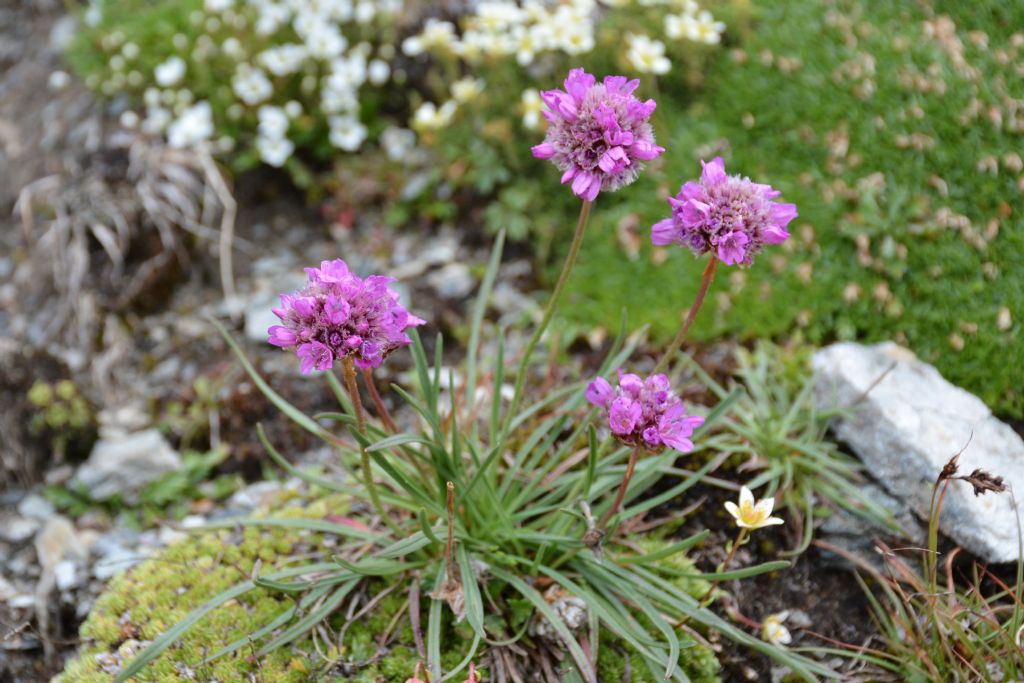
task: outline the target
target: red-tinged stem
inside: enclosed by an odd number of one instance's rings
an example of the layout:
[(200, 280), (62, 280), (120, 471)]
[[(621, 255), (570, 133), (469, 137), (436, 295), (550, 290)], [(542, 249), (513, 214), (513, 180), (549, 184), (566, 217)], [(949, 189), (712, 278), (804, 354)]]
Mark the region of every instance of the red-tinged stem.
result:
[(600, 528), (604, 527), (607, 523), (618, 511), (623, 501), (627, 489), (635, 470), (635, 466), (638, 460), (641, 449), (638, 445), (633, 450), (630, 455), (623, 480), (619, 488), (612, 506), (608, 509), (600, 519), (597, 526)]
[[(725, 572), (732, 561), (738, 548), (745, 541), (748, 531), (746, 527), (741, 527), (736, 539), (731, 546), (726, 558), (718, 570), (719, 573)], [(706, 607), (712, 600), (714, 591), (721, 581), (714, 580), (700, 602), (700, 607)]]
[[(356, 415), (357, 429), (361, 439), (366, 438), (366, 422), (364, 409), (358, 389), (353, 361), (348, 356), (342, 360), (343, 375)], [(396, 525), (387, 515), (386, 511), (381, 502), (373, 477), (369, 454), (365, 447), (360, 444), (361, 458), (361, 464), (363, 471), (364, 481), (377, 515), (392, 529), (397, 529)]]
[(388, 431), (393, 434), (397, 433), (397, 428), (377, 388), (370, 367), (363, 369), (363, 377), (378, 415)]
[(718, 259), (712, 254), (702, 274), (700, 288), (689, 310), (682, 326), (673, 341), (667, 349), (655, 368), (654, 373), (663, 372), (668, 366), (672, 359), (681, 348), (692, 325), (705, 299), (716, 272)]

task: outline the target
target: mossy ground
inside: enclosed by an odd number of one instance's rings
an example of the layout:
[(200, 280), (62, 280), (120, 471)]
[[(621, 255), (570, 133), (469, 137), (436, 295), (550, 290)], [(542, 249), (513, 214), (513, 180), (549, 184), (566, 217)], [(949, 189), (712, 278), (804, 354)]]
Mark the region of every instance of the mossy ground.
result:
[[(58, 683), (110, 683), (124, 662), (130, 660), (140, 649), (217, 594), (249, 578), (256, 559), (261, 559), (264, 575), (294, 556), (327, 552), (321, 535), (276, 528), (247, 527), (243, 531), (225, 530), (196, 535), (115, 578), (94, 607), (81, 629), (83, 649), (54, 682)], [(205, 665), (198, 665), (206, 656), (266, 624), (293, 603), (283, 594), (257, 589), (212, 611), (133, 680), (139, 682), (168, 683), (186, 680), (218, 681), (253, 680), (295, 683), (316, 680), (340, 680), (368, 683), (401, 681), (410, 676), (418, 658), (409, 621), (397, 613), (406, 609), (407, 592), (393, 591), (380, 601), (377, 608), (346, 631), (341, 661), (366, 662), (378, 655), (377, 635), (393, 629), (387, 655), (366, 666), (336, 667), (325, 671), (324, 661), (308, 638), (256, 659), (259, 642)], [(617, 643), (603, 639), (599, 660), (603, 680), (621, 680), (628, 656), (634, 682), (654, 682), (661, 679), (651, 674), (639, 658)], [(718, 662), (710, 649), (699, 645), (685, 650), (681, 667), (698, 683), (717, 681)], [(290, 507), (276, 514), (290, 517), (317, 518), (346, 509), (345, 501), (330, 497), (306, 507)], [(708, 589), (705, 581), (684, 580), (679, 585), (696, 596)], [(451, 669), (463, 658), (459, 646), (442, 656), (444, 667)], [(693, 572), (693, 563), (681, 556), (669, 560), (676, 569)], [(470, 638), (453, 625), (448, 642), (461, 644)], [(377, 581), (366, 588), (372, 594), (386, 588)]]
[[(650, 323), (656, 339), (668, 340), (694, 295), (704, 263), (677, 249), (655, 250), (649, 246), (649, 226), (668, 213), (662, 197), (699, 173), (699, 159), (723, 154), (727, 169), (776, 186), (801, 211), (786, 247), (766, 250), (751, 270), (721, 270), (691, 337), (708, 340), (729, 333), (745, 339), (795, 334), (818, 344), (835, 339), (898, 340), (938, 367), (948, 379), (978, 394), (1000, 414), (1024, 416), (1024, 345), (1014, 343), (1024, 322), (1024, 287), (1018, 273), (1024, 258), (1024, 173), (1021, 162), (1024, 121), (1024, 3), (997, 0), (901, 2), (761, 0), (753, 4), (758, 18), (750, 35), (729, 35), (734, 44), (717, 57), (697, 94), (676, 87), (673, 72), (662, 79), (657, 93), (645, 82), (646, 95), (660, 97), (656, 118), (665, 162), (628, 189), (600, 199), (562, 311), (572, 323), (616, 327), (624, 307), (631, 326)], [(639, 251), (628, 255), (631, 238)]]

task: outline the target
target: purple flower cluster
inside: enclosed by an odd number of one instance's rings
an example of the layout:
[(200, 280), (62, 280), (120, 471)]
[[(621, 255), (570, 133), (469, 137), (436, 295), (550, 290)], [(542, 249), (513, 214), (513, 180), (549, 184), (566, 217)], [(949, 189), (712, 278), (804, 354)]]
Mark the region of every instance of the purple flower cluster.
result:
[(619, 387), (612, 387), (608, 381), (600, 377), (591, 382), (586, 392), (586, 397), (589, 402), (606, 410), (609, 426), (616, 438), (629, 445), (642, 446), (653, 452), (661, 451), (666, 446), (683, 453), (693, 450), (694, 445), (690, 439), (695, 429), (705, 422), (703, 417), (686, 415), (682, 401), (672, 392), (668, 379), (664, 374), (655, 374), (644, 380), (634, 374), (624, 374), (619, 371)]
[(412, 342), (405, 331), (426, 322), (406, 312), (398, 301), (398, 294), (387, 286), (394, 278), (376, 275), (363, 279), (351, 273), (343, 260), (322, 261), (320, 268), (307, 268), (308, 285), (294, 294), (281, 294), (281, 307), (272, 309), (284, 324), (271, 326), (268, 330), (270, 344), (286, 348), (295, 348), (301, 363), (301, 372), (306, 375), (313, 370), (330, 370), (335, 361), (350, 356), (360, 368), (378, 367), (386, 356), (396, 349)]
[(676, 196), (668, 199), (673, 215), (652, 226), (652, 242), (657, 245), (679, 244), (688, 247), (698, 256), (712, 251), (726, 265), (751, 265), (754, 257), (765, 244), (778, 244), (790, 237), (786, 227), (797, 214), (796, 205), (772, 202), (780, 193), (769, 185), (754, 183), (747, 177), (726, 175), (722, 158), (718, 157), (708, 163), (702, 162), (703, 170), (699, 182), (687, 181)]
[(563, 172), (562, 184), (572, 181), (572, 191), (584, 200), (593, 201), (602, 190), (614, 191), (635, 181), (645, 162), (657, 158), (664, 149), (655, 144), (653, 129), (648, 121), (656, 106), (655, 100), (640, 101), (633, 94), (640, 82), (621, 76), (606, 76), (601, 84), (581, 68), (572, 69), (564, 82), (565, 90), (551, 90), (540, 93), (548, 109), (542, 113), (550, 123), (544, 142), (532, 148), (533, 155), (539, 159), (550, 160)]

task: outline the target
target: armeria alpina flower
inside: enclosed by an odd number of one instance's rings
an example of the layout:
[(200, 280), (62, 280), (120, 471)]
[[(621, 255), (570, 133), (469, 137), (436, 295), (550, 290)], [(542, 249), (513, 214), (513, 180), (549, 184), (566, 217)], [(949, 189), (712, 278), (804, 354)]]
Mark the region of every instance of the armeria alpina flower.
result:
[(726, 265), (751, 265), (754, 257), (765, 244), (779, 244), (789, 237), (787, 226), (797, 215), (796, 204), (784, 204), (771, 201), (781, 193), (766, 184), (755, 183), (746, 177), (726, 175), (722, 158), (718, 157), (708, 163), (702, 162), (703, 169), (700, 182), (689, 181), (684, 184), (677, 195), (668, 199), (673, 215), (652, 226), (652, 242), (657, 245), (679, 244), (688, 247), (698, 256), (712, 251)]
[(294, 294), (281, 294), (282, 307), (273, 309), (283, 324), (269, 327), (269, 343), (286, 348), (295, 348), (301, 363), (301, 372), (306, 375), (313, 370), (327, 370), (332, 368), (335, 361), (350, 356), (360, 368), (378, 367), (386, 356), (398, 348), (412, 343), (405, 330), (426, 322), (406, 312), (398, 301), (398, 294), (387, 286), (394, 279), (376, 274), (363, 279), (351, 273), (343, 259), (322, 262), (320, 268), (307, 268), (308, 285)]
[(737, 526), (751, 530), (773, 525), (783, 524), (785, 520), (771, 516), (774, 505), (774, 498), (769, 497), (755, 502), (753, 494), (748, 487), (742, 486), (740, 493), (738, 506), (731, 501), (724, 502), (726, 509), (735, 519)]
[(779, 613), (769, 615), (762, 620), (762, 635), (763, 639), (777, 646), (783, 646), (792, 643), (792, 637), (790, 632), (784, 624), (789, 615), (789, 611), (784, 611)]
[(686, 415), (683, 403), (672, 391), (667, 377), (662, 374), (653, 375), (645, 380), (634, 374), (624, 374), (619, 372), (619, 387), (612, 387), (610, 383), (600, 377), (591, 382), (586, 392), (586, 397), (589, 402), (606, 410), (610, 429), (618, 440), (633, 446), (642, 446), (651, 452), (658, 452), (667, 446), (684, 453), (693, 450), (694, 445), (690, 439), (695, 429), (705, 422), (703, 417)]
[(573, 193), (592, 202), (601, 191), (614, 191), (635, 181), (646, 162), (658, 157), (664, 149), (655, 144), (653, 129), (648, 121), (656, 106), (653, 98), (641, 103), (633, 94), (640, 82), (621, 76), (606, 76), (601, 83), (581, 68), (571, 70), (564, 83), (565, 89), (544, 91), (540, 94), (547, 107), (543, 114), (550, 124), (544, 142), (532, 148), (533, 155), (539, 159), (550, 160), (563, 172), (562, 184), (572, 181)]

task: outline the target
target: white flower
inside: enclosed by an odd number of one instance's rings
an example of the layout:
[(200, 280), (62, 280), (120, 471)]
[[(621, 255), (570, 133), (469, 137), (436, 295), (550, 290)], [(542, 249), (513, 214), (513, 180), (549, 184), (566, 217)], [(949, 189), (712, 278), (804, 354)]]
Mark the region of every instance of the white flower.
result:
[(536, 130), (539, 126), (542, 112), (544, 108), (544, 103), (536, 89), (528, 89), (523, 91), (521, 98), (521, 107), (523, 114), (523, 123), (524, 127), (530, 130)]
[(257, 58), (261, 65), (274, 75), (283, 76), (295, 73), (300, 69), (307, 56), (307, 49), (302, 45), (287, 43), (263, 51)]
[(154, 74), (157, 84), (163, 87), (169, 87), (174, 85), (181, 81), (185, 74), (186, 68), (186, 63), (179, 57), (173, 56), (155, 67)]
[(126, 63), (124, 57), (118, 54), (119, 55), (113, 55), (109, 60), (109, 65), (113, 71), (120, 71), (124, 68)]
[(438, 130), (448, 125), (451, 121), (454, 115), (456, 108), (456, 103), (453, 101), (448, 101), (440, 107), (431, 102), (426, 102), (420, 105), (414, 113), (413, 120), (413, 127), (424, 130)]
[(696, 22), (694, 17), (688, 14), (677, 15), (675, 14), (667, 14), (664, 18), (664, 29), (666, 37), (675, 40), (681, 39), (690, 33), (689, 24)]
[(48, 82), (49, 88), (54, 91), (60, 91), (67, 87), (71, 80), (70, 76), (67, 72), (60, 70), (55, 70), (49, 75)]
[(357, 88), (365, 82), (367, 77), (367, 67), (365, 58), (361, 53), (353, 52), (349, 57), (334, 59), (331, 63), (331, 72), (326, 81), (326, 87), (340, 90)]
[(491, 41), (491, 37), (476, 30), (465, 30), (461, 40), (453, 44), (452, 48), (454, 52), (464, 60), (472, 62), (480, 59), (482, 55), (490, 53), (489, 48)]
[(209, 12), (214, 12), (218, 13), (223, 12), (231, 8), (233, 4), (233, 0), (205, 0), (205, 9)]
[(373, 2), (366, 0), (362, 0), (356, 5), (355, 12), (355, 19), (358, 24), (366, 24), (372, 21), (376, 14), (376, 8)]
[(315, 58), (326, 59), (337, 57), (343, 53), (348, 43), (336, 25), (328, 23), (317, 23), (304, 37), (304, 42), (309, 54)]
[(287, 7), (283, 5), (267, 2), (259, 5), (259, 14), (255, 26), (256, 33), (260, 35), (269, 35), (276, 32), (281, 26), (288, 22), (291, 15), (291, 10)]
[(538, 35), (537, 31), (520, 28), (514, 33), (515, 39), (516, 60), (522, 66), (526, 66), (532, 63), (536, 54), (540, 49), (540, 45), (537, 39)]
[(721, 40), (721, 35), (725, 29), (725, 23), (715, 20), (709, 11), (701, 11), (692, 22), (687, 25), (687, 37), (694, 41), (701, 42), (708, 44), (718, 44)]
[(146, 117), (141, 126), (143, 131), (150, 134), (157, 134), (162, 132), (168, 125), (172, 118), (172, 114), (168, 109), (158, 106), (152, 106), (147, 108)]
[(379, 86), (385, 83), (388, 79), (390, 75), (390, 67), (388, 63), (381, 59), (372, 59), (368, 66), (368, 79), (371, 84)]
[(403, 52), (409, 56), (416, 56), (432, 49), (439, 48), (450, 48), (455, 40), (455, 28), (453, 24), (433, 18), (429, 18), (420, 34), (407, 38), (403, 43)]
[(764, 618), (762, 622), (762, 635), (763, 639), (777, 646), (789, 645), (792, 641), (792, 635), (783, 623), (788, 618), (789, 612), (784, 611), (779, 613), (770, 615)]
[(594, 47), (595, 42), (593, 34), (593, 27), (583, 22), (577, 22), (566, 26), (560, 36), (560, 45), (563, 50), (569, 54), (574, 55), (591, 51)]
[(260, 135), (269, 138), (277, 138), (284, 137), (288, 130), (290, 123), (289, 118), (285, 110), (279, 107), (270, 105), (263, 105), (258, 111), (258, 131)]
[(125, 59), (132, 60), (138, 57), (140, 50), (137, 44), (133, 42), (127, 42), (122, 48), (122, 54)]
[(469, 77), (465, 77), (454, 82), (451, 86), (451, 92), (454, 100), (459, 103), (465, 103), (474, 100), (483, 91), (484, 83), (482, 80)]
[(784, 520), (771, 516), (774, 505), (774, 498), (769, 497), (755, 502), (754, 497), (749, 488), (743, 486), (740, 491), (739, 506), (730, 501), (725, 502), (725, 506), (728, 512), (735, 518), (737, 526), (752, 530), (772, 525), (783, 524)]
[(294, 119), (300, 117), (303, 111), (301, 103), (295, 100), (289, 100), (284, 107), (284, 111), (289, 118)]
[(645, 35), (638, 35), (628, 34), (627, 39), (628, 45), (626, 56), (633, 68), (642, 73), (663, 74), (669, 71), (671, 63), (665, 55), (665, 46), (661, 41), (653, 40)]
[(138, 114), (134, 111), (130, 110), (126, 110), (120, 115), (119, 120), (121, 126), (127, 129), (134, 129), (139, 126), (140, 120)]
[(381, 144), (388, 158), (394, 161), (402, 161), (406, 159), (411, 151), (415, 148), (416, 142), (416, 137), (414, 132), (404, 128), (388, 127), (382, 133), (380, 138)]
[(336, 116), (329, 119), (330, 132), (329, 139), (333, 146), (348, 151), (356, 151), (367, 137), (367, 129), (359, 120), (352, 116)]
[(228, 37), (223, 43), (221, 48), (224, 54), (233, 59), (240, 61), (244, 60), (246, 56), (246, 52), (240, 41), (234, 37)]
[(335, 87), (328, 78), (321, 92), (321, 109), (327, 113), (335, 113), (343, 111), (355, 111), (359, 106), (357, 91), (353, 88), (346, 86)]
[(294, 144), (286, 138), (268, 138), (261, 136), (257, 136), (255, 146), (262, 160), (269, 165), (281, 168), (294, 151)]
[(273, 93), (273, 86), (261, 69), (252, 67), (247, 64), (240, 64), (232, 80), (232, 86), (235, 93), (242, 101), (249, 105), (255, 105), (269, 98)]
[(143, 102), (148, 107), (154, 107), (160, 105), (161, 93), (157, 88), (149, 87), (143, 92)]
[(167, 135), (170, 146), (178, 148), (190, 147), (211, 138), (214, 132), (211, 108), (208, 102), (201, 101), (185, 110), (168, 128)]

